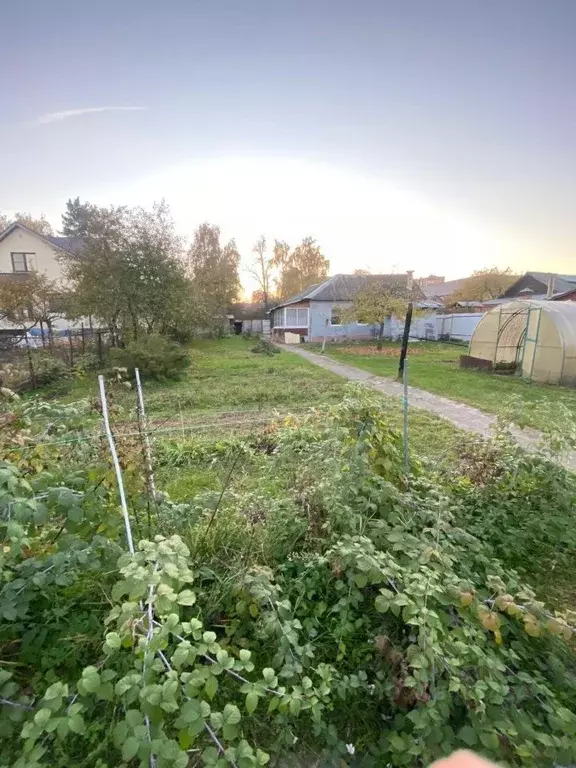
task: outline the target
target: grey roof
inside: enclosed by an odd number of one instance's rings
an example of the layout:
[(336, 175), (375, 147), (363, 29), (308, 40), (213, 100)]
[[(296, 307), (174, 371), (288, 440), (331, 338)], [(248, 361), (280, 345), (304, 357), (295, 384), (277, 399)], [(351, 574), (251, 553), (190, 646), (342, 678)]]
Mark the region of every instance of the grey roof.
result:
[(84, 247), (84, 243), (80, 238), (74, 237), (66, 237), (50, 236), (44, 235), (36, 231), (17, 221), (11, 224), (0, 233), (0, 242), (15, 230), (19, 228), (31, 233), (59, 249), (72, 253), (78, 253)]
[[(277, 308), (308, 299), (318, 301), (350, 301), (361, 287), (369, 282), (376, 281), (401, 282), (405, 284), (409, 275), (405, 273), (396, 274), (357, 275), (338, 274), (328, 278), (321, 283), (309, 286), (303, 291), (277, 304)], [(417, 297), (423, 297), (421, 289), (415, 281), (414, 286)]]
[(554, 278), (554, 282), (553, 286), (554, 294), (567, 292), (576, 287), (576, 275), (555, 274), (543, 272), (527, 272), (527, 274), (540, 282), (545, 286), (547, 286), (550, 275)]
[(46, 239), (59, 248), (70, 253), (77, 253), (83, 250), (85, 244), (82, 238), (71, 236), (46, 236)]
[(461, 288), (467, 278), (463, 278), (455, 280), (421, 286), (421, 289), (425, 296), (429, 298), (435, 297), (444, 298), (450, 295)]

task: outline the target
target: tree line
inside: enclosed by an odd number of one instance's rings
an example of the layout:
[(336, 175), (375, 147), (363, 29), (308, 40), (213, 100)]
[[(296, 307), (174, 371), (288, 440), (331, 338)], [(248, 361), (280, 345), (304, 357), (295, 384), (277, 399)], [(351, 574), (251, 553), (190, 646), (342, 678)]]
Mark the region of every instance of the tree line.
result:
[[(64, 276), (64, 283), (56, 283), (40, 273), (32, 273), (24, 280), (0, 280), (0, 318), (22, 326), (41, 325), (51, 331), (55, 318), (64, 315), (71, 319), (92, 318), (116, 332), (128, 332), (137, 339), (139, 333), (156, 332), (184, 338), (198, 329), (217, 331), (227, 327), (226, 315), (241, 297), (240, 255), (234, 238), (223, 244), (219, 226), (203, 223), (197, 228), (188, 247), (178, 233), (168, 205), (163, 201), (155, 203), (151, 209), (123, 206), (99, 206), (76, 198), (67, 200), (60, 234), (78, 239), (78, 247), (56, 253)], [(254, 298), (268, 311), (273, 301), (296, 293), (327, 276), (329, 264), (313, 238), (307, 237), (293, 249), (284, 241), (276, 241), (270, 254), (263, 236), (254, 247), (254, 259), (247, 271), (259, 286)], [(45, 216), (35, 218), (26, 213), (17, 213), (16, 220), (45, 236), (55, 234)], [(8, 218), (0, 213), (0, 231), (8, 225)]]

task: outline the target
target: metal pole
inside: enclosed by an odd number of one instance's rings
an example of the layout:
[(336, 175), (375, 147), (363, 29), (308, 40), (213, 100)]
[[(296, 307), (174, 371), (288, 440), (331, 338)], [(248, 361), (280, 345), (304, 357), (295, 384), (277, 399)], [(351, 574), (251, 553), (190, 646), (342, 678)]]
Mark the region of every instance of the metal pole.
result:
[(404, 462), (406, 475), (409, 475), (409, 456), (408, 433), (408, 374), (407, 370), (408, 366), (407, 360), (405, 359), (403, 371), (403, 432), (404, 454)]
[(147, 481), (149, 493), (151, 500), (155, 502), (156, 498), (156, 491), (153, 471), (152, 454), (148, 433), (147, 424), (143, 394), (140, 378), (139, 369), (135, 367), (135, 376), (137, 388), (138, 406), (138, 423), (141, 434), (144, 453)]
[(134, 554), (134, 548), (131, 527), (125, 495), (121, 470), (114, 440), (110, 427), (104, 380), (104, 376), (99, 374), (98, 379), (104, 426), (107, 437), (116, 475), (119, 491), (121, 506), (123, 514), (125, 526), (127, 542), (130, 553)]

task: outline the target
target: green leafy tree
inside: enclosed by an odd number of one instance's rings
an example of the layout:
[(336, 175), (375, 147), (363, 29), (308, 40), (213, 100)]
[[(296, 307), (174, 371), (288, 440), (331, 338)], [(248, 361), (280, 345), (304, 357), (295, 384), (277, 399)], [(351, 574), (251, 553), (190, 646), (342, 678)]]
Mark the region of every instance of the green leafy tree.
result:
[(398, 278), (374, 279), (366, 280), (365, 284), (357, 291), (353, 299), (352, 306), (344, 313), (348, 320), (376, 325), (378, 326), (377, 347), (381, 351), (385, 324), (393, 315), (399, 318), (405, 316), (412, 297), (412, 292), (409, 288), (406, 276), (398, 275)]
[(454, 303), (458, 301), (484, 301), (500, 297), (519, 277), (513, 274), (510, 268), (501, 269), (496, 267), (492, 267), (474, 271), (471, 276), (465, 280), (461, 288), (450, 296), (450, 301)]
[(310, 285), (320, 282), (327, 277), (330, 263), (328, 259), (324, 257), (314, 238), (306, 236), (297, 247), (291, 250), (288, 244), (282, 241), (275, 241), (273, 264), (279, 271), (279, 276), (277, 282), (277, 290), (280, 298), (286, 298), (301, 292)]
[(198, 323), (209, 330), (220, 330), (226, 326), (226, 314), (238, 296), (240, 290), (239, 269), (240, 257), (234, 239), (223, 247), (220, 242), (220, 227), (204, 223), (197, 228), (187, 255), (188, 273), (192, 281), (192, 288)]
[(96, 206), (88, 202), (82, 203), (79, 197), (72, 199), (68, 199), (66, 203), (66, 209), (62, 217), (62, 226), (61, 230), (63, 235), (82, 237), (86, 237), (94, 234), (94, 230), (100, 209)]
[(16, 221), (33, 230), (42, 235), (54, 235), (52, 226), (43, 212), (39, 217), (34, 217), (31, 213), (25, 212), (18, 212), (10, 217), (6, 214), (0, 212), (0, 231), (4, 230), (7, 226)]
[[(102, 319), (113, 331), (129, 328), (136, 339), (141, 328), (149, 333), (153, 331), (165, 331), (177, 323), (180, 310), (190, 292), (181, 256), (182, 243), (175, 230), (168, 206), (163, 201), (155, 204), (150, 211), (140, 208), (115, 207), (103, 208), (86, 204), (84, 210), (89, 210), (89, 215), (77, 224), (76, 232), (82, 234), (84, 245), (82, 252), (58, 254), (72, 287), (74, 313), (88, 315)], [(67, 219), (66, 227), (70, 232), (74, 225)]]

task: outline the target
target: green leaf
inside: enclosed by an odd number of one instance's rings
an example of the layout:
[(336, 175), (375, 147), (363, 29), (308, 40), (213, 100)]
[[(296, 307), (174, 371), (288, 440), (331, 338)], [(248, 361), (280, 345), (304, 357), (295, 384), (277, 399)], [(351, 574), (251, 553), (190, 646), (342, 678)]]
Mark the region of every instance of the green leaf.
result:
[(136, 754), (139, 748), (140, 744), (139, 740), (133, 736), (129, 736), (124, 742), (122, 746), (122, 757), (124, 761), (128, 761), (132, 759)]
[(229, 703), (225, 705), (223, 713), (223, 723), (226, 725), (234, 725), (239, 723), (241, 719), (241, 714), (239, 708), (235, 705)]
[(95, 693), (99, 689), (100, 685), (100, 677), (98, 672), (95, 667), (88, 667), (83, 670), (82, 678), (82, 682), (87, 692), (91, 693)]
[(210, 766), (215, 765), (218, 759), (218, 751), (216, 747), (210, 746), (205, 749), (202, 754), (202, 761), (205, 766)]
[(199, 701), (195, 699), (191, 699), (183, 704), (180, 710), (180, 717), (188, 724), (200, 719), (202, 719), (202, 709)]
[(298, 697), (291, 697), (289, 704), (289, 710), (292, 715), (298, 715), (301, 710), (302, 706), (302, 700)]
[(106, 634), (106, 646), (111, 650), (116, 650), (120, 649), (121, 645), (121, 639), (119, 634), (115, 632), (111, 632)]
[(134, 728), (139, 725), (143, 724), (143, 716), (140, 710), (135, 709), (131, 709), (126, 711), (125, 717), (126, 721), (131, 728)]
[(210, 713), (210, 721), (214, 729), (218, 730), (222, 728), (223, 720), (223, 716), (221, 712), (214, 711)]
[(247, 712), (251, 714), (255, 711), (258, 705), (258, 701), (259, 699), (258, 694), (254, 692), (251, 692), (247, 694), (245, 703)]
[(44, 695), (44, 699), (49, 700), (54, 699), (63, 695), (64, 695), (64, 684), (61, 682), (57, 682), (48, 687)]
[(185, 589), (178, 594), (177, 601), (180, 605), (188, 606), (192, 606), (196, 601), (196, 596), (194, 592), (188, 589)]
[(34, 715), (34, 721), (38, 726), (44, 727), (50, 718), (52, 713), (50, 709), (46, 708), (42, 708)]
[(205, 642), (208, 646), (209, 645), (213, 644), (216, 640), (216, 636), (217, 637), (215, 633), (211, 631), (207, 631), (205, 632), (204, 632), (202, 637), (204, 644)]
[(471, 747), (475, 746), (477, 742), (477, 735), (474, 729), (469, 725), (464, 725), (458, 733), (458, 738), (462, 741), (467, 745)]
[(249, 650), (245, 649), (241, 649), (239, 652), (239, 657), (242, 662), (247, 662), (249, 661), (251, 657), (251, 653)]
[(86, 730), (84, 720), (81, 714), (76, 714), (68, 718), (68, 725), (70, 729), (73, 733), (79, 734), (83, 734)]
[(357, 587), (361, 589), (365, 587), (367, 585), (368, 581), (366, 574), (362, 573), (358, 573), (354, 578)]
[(497, 734), (494, 732), (481, 732), (480, 735), (480, 740), (483, 745), (487, 748), (494, 751), (498, 750), (500, 743)]
[(218, 689), (218, 680), (214, 675), (210, 675), (207, 679), (204, 686), (205, 691), (207, 696), (212, 700), (214, 697)]
[(383, 595), (378, 595), (375, 599), (374, 605), (376, 610), (381, 613), (385, 613), (389, 610), (390, 604), (390, 600)]
[(275, 671), (271, 668), (264, 668), (262, 671), (262, 675), (265, 680), (269, 683), (275, 678)]

